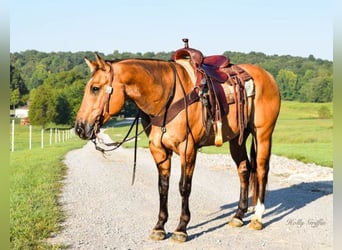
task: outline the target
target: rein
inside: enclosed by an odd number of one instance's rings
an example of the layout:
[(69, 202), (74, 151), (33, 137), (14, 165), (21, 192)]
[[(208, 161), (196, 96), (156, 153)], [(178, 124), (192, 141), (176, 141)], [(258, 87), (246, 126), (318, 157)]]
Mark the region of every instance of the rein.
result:
[[(147, 128), (151, 125), (149, 125), (144, 129), (142, 131), (138, 132), (139, 118), (139, 112), (138, 112), (126, 135), (120, 142), (106, 143), (104, 142), (102, 138), (98, 138), (97, 134), (95, 138), (91, 140), (94, 144), (95, 145), (95, 149), (99, 151), (104, 154), (106, 152), (115, 150), (121, 146), (123, 144), (128, 141), (132, 140), (133, 138), (135, 139), (134, 148), (134, 157), (133, 170), (132, 181), (131, 185), (133, 185), (135, 180), (136, 165), (137, 157), (137, 146), (138, 136), (144, 132), (146, 128)], [(105, 149), (99, 146), (98, 145), (97, 141), (102, 144), (108, 147), (114, 147), (110, 149)], [(131, 137), (129, 137), (130, 133), (135, 125), (135, 135)]]
[[(139, 113), (138, 113), (135, 118), (128, 131), (126, 135), (121, 141), (109, 143), (105, 143), (103, 140), (103, 139), (98, 137), (97, 135), (97, 133), (95, 138), (91, 140), (94, 144), (95, 145), (95, 149), (103, 153), (115, 150), (120, 147), (120, 146), (126, 142), (131, 141), (134, 137), (136, 140), (138, 136), (142, 134), (145, 130), (143, 128), (143, 130), (139, 132), (137, 131), (139, 122)], [(129, 136), (134, 126), (136, 126), (136, 132), (134, 136), (130, 137)], [(107, 149), (101, 148), (103, 147), (98, 146), (99, 143), (104, 145), (108, 147), (112, 147), (114, 148)]]

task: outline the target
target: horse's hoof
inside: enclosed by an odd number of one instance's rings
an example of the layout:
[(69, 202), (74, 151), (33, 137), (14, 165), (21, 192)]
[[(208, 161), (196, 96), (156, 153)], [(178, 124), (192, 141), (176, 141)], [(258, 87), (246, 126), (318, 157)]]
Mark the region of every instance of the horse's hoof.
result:
[(166, 234), (164, 230), (153, 230), (150, 236), (150, 239), (157, 241), (162, 240), (164, 240), (166, 236)]
[(262, 221), (261, 223), (260, 221), (256, 219), (252, 219), (249, 225), (248, 224), (248, 228), (255, 230), (261, 230), (263, 227)]
[(181, 243), (186, 242), (188, 237), (187, 233), (183, 232), (174, 232), (172, 235), (171, 239), (175, 242)]
[(228, 225), (232, 227), (242, 227), (244, 223), (243, 222), (241, 219), (234, 217), (230, 220), (232, 221), (229, 221)]

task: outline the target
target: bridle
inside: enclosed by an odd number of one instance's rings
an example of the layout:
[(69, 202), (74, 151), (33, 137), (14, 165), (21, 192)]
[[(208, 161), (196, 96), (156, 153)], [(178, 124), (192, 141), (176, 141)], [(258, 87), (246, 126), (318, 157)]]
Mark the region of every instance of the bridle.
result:
[(102, 105), (101, 111), (102, 109), (102, 114), (98, 115), (95, 122), (94, 126), (94, 130), (95, 140), (97, 136), (97, 131), (99, 131), (99, 129), (103, 124), (104, 119), (109, 116), (110, 116), (109, 110), (109, 106), (110, 98), (113, 92), (113, 88), (112, 86), (114, 78), (114, 73), (113, 68), (110, 62), (106, 62), (106, 63), (109, 67), (110, 70), (109, 71), (110, 77), (108, 85), (105, 87), (105, 91), (106, 95)]

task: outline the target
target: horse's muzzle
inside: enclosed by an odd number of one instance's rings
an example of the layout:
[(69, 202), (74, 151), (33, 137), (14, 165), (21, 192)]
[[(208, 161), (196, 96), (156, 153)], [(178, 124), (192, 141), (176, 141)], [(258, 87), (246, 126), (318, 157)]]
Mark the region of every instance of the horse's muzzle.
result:
[(94, 131), (94, 125), (89, 125), (91, 124), (80, 121), (77, 121), (75, 124), (75, 132), (81, 139), (88, 140), (92, 139), (96, 137), (96, 131)]

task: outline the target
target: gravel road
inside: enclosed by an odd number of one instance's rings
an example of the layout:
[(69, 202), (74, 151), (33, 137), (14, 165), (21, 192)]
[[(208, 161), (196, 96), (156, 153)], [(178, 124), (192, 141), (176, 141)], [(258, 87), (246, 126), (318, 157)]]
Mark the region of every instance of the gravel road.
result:
[[(229, 155), (210, 155), (199, 153), (193, 180), (193, 186), (190, 200), (191, 220), (188, 226), (189, 241), (181, 244), (173, 242), (169, 237), (177, 225), (181, 210), (180, 206), (181, 202), (178, 190), (178, 181), (180, 176), (179, 157), (174, 155), (172, 161), (172, 171), (170, 183), (169, 210), (169, 220), (165, 227), (168, 233), (166, 240), (156, 242), (149, 239), (149, 235), (156, 222), (159, 204), (157, 181), (157, 171), (148, 149), (139, 149), (135, 184), (131, 186), (133, 159), (133, 150), (120, 148), (104, 156), (96, 150), (90, 141), (83, 148), (69, 152), (64, 161), (68, 168), (63, 191), (60, 200), (67, 217), (63, 224), (63, 231), (48, 240), (54, 244), (64, 244), (70, 249), (230, 249), (333, 249), (333, 173), (332, 169), (272, 155), (266, 199), (266, 210), (263, 218), (264, 229), (260, 231), (249, 230), (246, 226), (239, 228), (231, 228), (226, 224), (235, 212), (239, 195), (239, 181), (235, 166)], [(245, 218), (245, 224), (250, 221), (252, 213), (248, 212)]]

